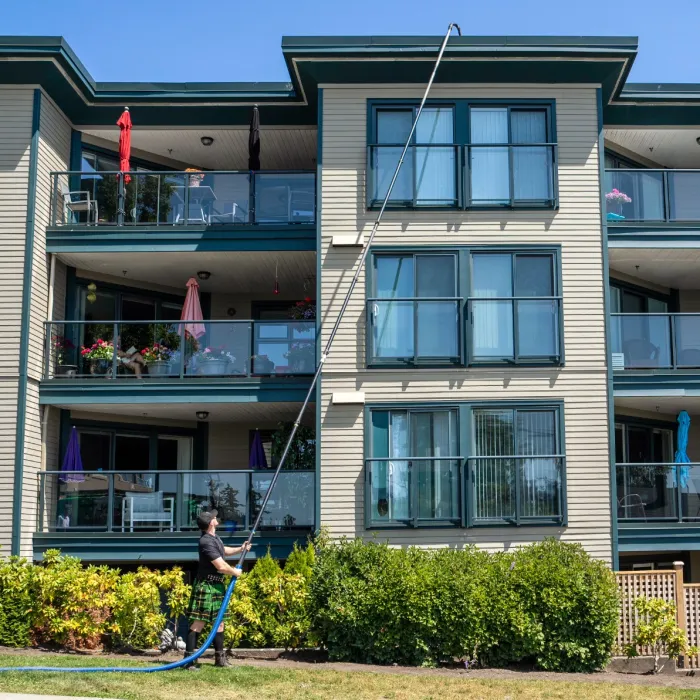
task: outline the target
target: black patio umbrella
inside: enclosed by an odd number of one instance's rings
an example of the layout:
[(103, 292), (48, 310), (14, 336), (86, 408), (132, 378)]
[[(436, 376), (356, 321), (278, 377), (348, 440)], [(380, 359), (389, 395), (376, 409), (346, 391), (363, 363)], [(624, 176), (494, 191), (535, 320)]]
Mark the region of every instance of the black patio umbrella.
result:
[(249, 138), (249, 152), (248, 169), (251, 171), (257, 171), (261, 169), (260, 160), (260, 120), (258, 107), (254, 106), (250, 123)]

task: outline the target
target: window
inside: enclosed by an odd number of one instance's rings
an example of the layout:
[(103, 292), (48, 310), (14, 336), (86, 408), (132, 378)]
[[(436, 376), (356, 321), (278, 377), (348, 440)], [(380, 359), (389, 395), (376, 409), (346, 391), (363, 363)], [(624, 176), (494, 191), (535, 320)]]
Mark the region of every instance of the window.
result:
[(470, 363), (488, 362), (536, 362), (557, 363), (561, 361), (561, 298), (558, 294), (558, 281), (555, 272), (557, 264), (554, 253), (472, 253), (472, 277), (469, 304), (469, 318), (471, 326)]
[(376, 410), (370, 412), (370, 457), (366, 462), (367, 485), (367, 525), (434, 526), (440, 524), (458, 524), (461, 519), (461, 465), (463, 460), (459, 456), (457, 409), (423, 410)]
[(460, 361), (459, 321), (461, 301), (457, 296), (457, 255), (453, 253), (440, 254), (378, 255), (374, 256), (373, 295), (369, 301), (370, 341), (370, 364), (403, 363), (454, 364)]
[[(427, 104), (417, 123), (388, 203), (391, 207), (468, 208), (517, 207), (556, 208), (556, 144), (554, 140), (554, 108), (552, 102), (511, 105), (456, 100), (451, 104)], [(381, 207), (418, 110), (416, 105), (378, 104), (372, 107), (368, 152), (368, 207)]]
[[(424, 108), (413, 135), (412, 141), (392, 192), (391, 201), (392, 205), (409, 206), (452, 207), (457, 206), (457, 149), (454, 145), (454, 116), (452, 107), (429, 107)], [(383, 201), (414, 120), (416, 108), (406, 107), (397, 109), (383, 108), (376, 110), (376, 146), (370, 149), (372, 179), (370, 199), (375, 203)]]
[(553, 181), (553, 152), (548, 143), (548, 109), (505, 107), (471, 107), (470, 112), (470, 144), (469, 148), (470, 198), (472, 206), (554, 205)]
[(560, 449), (558, 407), (538, 407), (530, 408), (474, 409), (473, 414), (473, 434), (474, 456), (469, 459), (472, 478), (474, 524), (505, 522), (520, 524), (531, 522), (550, 522), (561, 523), (563, 519), (563, 483), (564, 459)]

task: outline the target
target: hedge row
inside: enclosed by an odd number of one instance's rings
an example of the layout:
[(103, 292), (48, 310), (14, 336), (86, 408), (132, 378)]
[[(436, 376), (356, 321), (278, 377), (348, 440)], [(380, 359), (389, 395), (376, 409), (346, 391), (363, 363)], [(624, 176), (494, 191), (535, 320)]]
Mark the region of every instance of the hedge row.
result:
[[(351, 541), (330, 542), (322, 538), (313, 546), (294, 550), (283, 568), (268, 555), (237, 583), (225, 635), (229, 647), (325, 647), (332, 659), (364, 663), (427, 665), (458, 659), (490, 667), (528, 661), (546, 670), (587, 671), (605, 666), (611, 654), (618, 625), (618, 593), (614, 576), (603, 563), (591, 559), (579, 545), (549, 540), (508, 553), (491, 554), (471, 548), (456, 550), (395, 549), (375, 542)], [(14, 558), (0, 564), (0, 644), (15, 646), (49, 642), (71, 648), (98, 648), (102, 643), (146, 649), (155, 645), (168, 619), (175, 620), (185, 611), (189, 590), (179, 569), (163, 573), (146, 569), (124, 574), (107, 567), (82, 567), (79, 560), (49, 552), (43, 565), (33, 566)]]

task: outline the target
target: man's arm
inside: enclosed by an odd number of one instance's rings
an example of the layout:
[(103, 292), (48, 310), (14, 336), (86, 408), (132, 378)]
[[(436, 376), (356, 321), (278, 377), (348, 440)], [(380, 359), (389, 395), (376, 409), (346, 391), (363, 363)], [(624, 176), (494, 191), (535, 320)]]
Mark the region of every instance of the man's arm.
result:
[(225, 555), (228, 557), (236, 555), (241, 553), (245, 550), (248, 551), (251, 549), (251, 545), (249, 542), (245, 542), (241, 547), (229, 547), (225, 546), (224, 549)]
[(212, 564), (216, 569), (219, 573), (236, 577), (242, 576), (242, 570), (236, 567), (233, 567), (226, 563), (222, 557), (217, 557), (219, 558), (213, 560)]

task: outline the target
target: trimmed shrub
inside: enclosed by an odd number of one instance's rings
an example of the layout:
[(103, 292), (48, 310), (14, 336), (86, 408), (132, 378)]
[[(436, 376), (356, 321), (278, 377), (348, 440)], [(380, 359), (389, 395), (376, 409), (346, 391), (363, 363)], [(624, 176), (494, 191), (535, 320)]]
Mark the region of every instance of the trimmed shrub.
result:
[[(111, 623), (109, 627), (112, 635), (112, 643), (117, 646), (139, 649), (147, 649), (157, 646), (162, 632), (169, 620), (176, 621), (185, 612), (189, 598), (190, 587), (185, 584), (182, 570), (178, 566), (166, 573), (141, 567), (134, 573), (122, 574), (116, 582)], [(162, 603), (164, 597), (168, 612), (164, 611)]]
[(13, 556), (0, 561), (0, 645), (14, 647), (24, 647), (30, 644), (33, 604), (30, 588), (30, 580), (34, 567), (24, 559)]
[(283, 647), (288, 649), (309, 646), (310, 640), (309, 587), (314, 559), (313, 547), (310, 543), (305, 550), (295, 547), (283, 570), (269, 554), (257, 561), (251, 572), (242, 576), (237, 583), (230, 604), (230, 617), (225, 626), (225, 641), (229, 648), (238, 647)]
[(333, 659), (365, 663), (433, 664), (460, 659), (489, 666), (528, 661), (550, 670), (587, 671), (602, 667), (610, 656), (618, 623), (618, 598), (614, 577), (601, 562), (593, 561), (579, 545), (549, 541), (507, 554), (490, 554), (470, 548), (463, 550), (422, 551), (413, 548), (393, 549), (384, 544), (357, 540), (326, 544), (319, 548), (310, 587), (313, 630)]
[(603, 667), (609, 661), (619, 625), (619, 594), (614, 574), (601, 562), (590, 558), (581, 545), (574, 543), (563, 543), (549, 539), (543, 542), (517, 550), (513, 556), (513, 569), (510, 575), (511, 585), (525, 611), (540, 623), (543, 635), (543, 645), (536, 655), (537, 666), (547, 670), (562, 671), (588, 671)]

